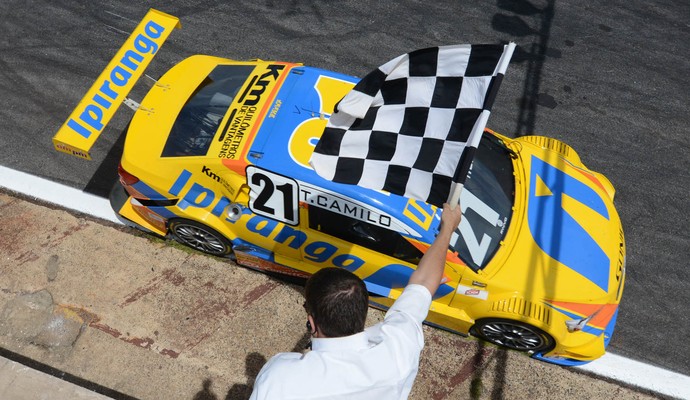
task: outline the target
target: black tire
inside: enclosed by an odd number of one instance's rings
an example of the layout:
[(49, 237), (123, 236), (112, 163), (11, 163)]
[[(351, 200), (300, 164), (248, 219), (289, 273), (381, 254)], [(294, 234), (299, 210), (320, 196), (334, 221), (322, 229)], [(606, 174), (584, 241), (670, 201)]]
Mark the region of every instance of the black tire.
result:
[(553, 337), (542, 330), (529, 324), (513, 320), (496, 318), (478, 319), (471, 330), (472, 335), (480, 338), (496, 345), (515, 350), (534, 353), (550, 351), (555, 344)]
[(169, 231), (174, 239), (178, 242), (205, 253), (216, 256), (223, 257), (232, 253), (232, 246), (230, 241), (224, 236), (215, 230), (203, 224), (187, 219), (174, 219), (168, 224)]

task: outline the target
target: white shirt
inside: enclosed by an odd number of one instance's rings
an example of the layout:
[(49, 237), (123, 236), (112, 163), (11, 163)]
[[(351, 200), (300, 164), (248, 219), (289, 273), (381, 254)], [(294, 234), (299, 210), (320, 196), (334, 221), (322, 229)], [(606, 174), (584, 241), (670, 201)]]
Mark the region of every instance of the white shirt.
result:
[(420, 353), (424, 345), (422, 323), (426, 317), (432, 300), (431, 294), (425, 286), (412, 284), (407, 286), (385, 315), (384, 321), (373, 326), (358, 334), (339, 338), (313, 338), (312, 351), (305, 353), (280, 353), (271, 358), (258, 374), (250, 400), (289, 399), (300, 400), (329, 399), (337, 400), (352, 399), (374, 400), (406, 399), (411, 391), (418, 369)]

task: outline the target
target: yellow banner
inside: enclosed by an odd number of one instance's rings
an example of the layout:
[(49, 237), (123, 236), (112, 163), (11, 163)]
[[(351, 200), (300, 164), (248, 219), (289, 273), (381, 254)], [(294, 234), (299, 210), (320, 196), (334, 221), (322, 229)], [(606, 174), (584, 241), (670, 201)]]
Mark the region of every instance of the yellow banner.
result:
[(117, 110), (122, 102), (133, 87), (173, 29), (181, 27), (178, 18), (156, 10), (151, 9), (142, 20), (94, 83), (52, 140), (56, 150), (91, 160), (89, 151)]

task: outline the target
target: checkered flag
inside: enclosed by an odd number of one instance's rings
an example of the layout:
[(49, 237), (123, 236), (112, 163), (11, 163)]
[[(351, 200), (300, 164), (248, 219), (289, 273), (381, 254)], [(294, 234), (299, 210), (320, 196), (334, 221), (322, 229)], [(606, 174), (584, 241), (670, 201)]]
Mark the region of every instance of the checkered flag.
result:
[(309, 162), (316, 172), (325, 179), (389, 192), (421, 200), (440, 207), (445, 201), (456, 205), (475, 151), (487, 122), (491, 107), (516, 44), (504, 45), (452, 45), (418, 50), (395, 58), (364, 77), (337, 105)]

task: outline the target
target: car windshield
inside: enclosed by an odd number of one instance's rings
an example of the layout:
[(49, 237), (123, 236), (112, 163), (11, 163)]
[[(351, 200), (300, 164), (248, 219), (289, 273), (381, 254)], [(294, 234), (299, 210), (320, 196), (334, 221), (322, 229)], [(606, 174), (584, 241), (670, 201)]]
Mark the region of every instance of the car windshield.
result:
[(463, 210), (463, 218), (459, 227), (459, 234), (451, 245), (465, 263), (475, 271), (483, 269), (493, 257), (508, 228), (513, 206), (515, 185), (511, 155), (511, 151), (507, 149), (500, 139), (489, 133), (485, 133), (477, 150), (468, 176), (460, 198), (460, 204)]
[(162, 153), (162, 157), (195, 156), (206, 155), (223, 117), (231, 104), (235, 95), (247, 79), (254, 67), (250, 65), (222, 65), (216, 67), (203, 81), (183, 107), (174, 123)]

